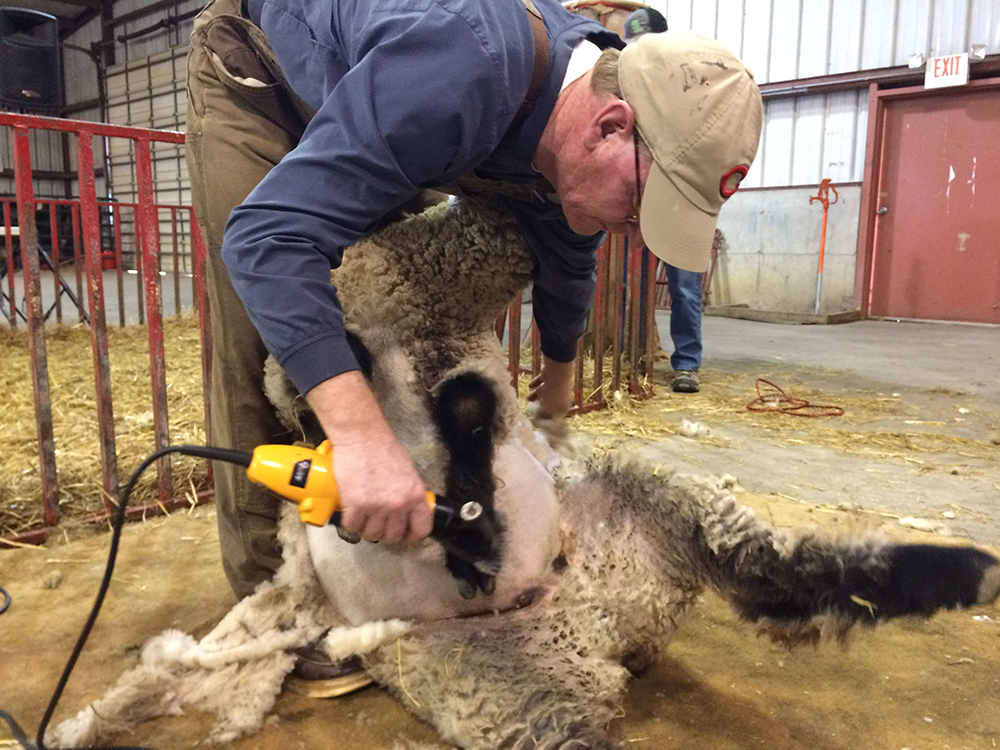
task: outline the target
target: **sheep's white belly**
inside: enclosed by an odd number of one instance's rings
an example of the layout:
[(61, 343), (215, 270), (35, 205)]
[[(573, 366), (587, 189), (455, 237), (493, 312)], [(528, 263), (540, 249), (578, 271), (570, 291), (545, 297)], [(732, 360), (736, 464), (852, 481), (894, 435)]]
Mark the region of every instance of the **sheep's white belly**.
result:
[(340, 539), (333, 527), (306, 527), (312, 561), (325, 592), (339, 612), (351, 625), (392, 618), (430, 620), (512, 608), (526, 592), (550, 581), (552, 560), (559, 554), (558, 503), (552, 477), (518, 439), (512, 438), (497, 446), (494, 468), (497, 484), (495, 503), (506, 525), (505, 552), (494, 595), (486, 597), (480, 593), (472, 600), (462, 600), (455, 581), (444, 566), (444, 552), (437, 543), (428, 541), (416, 547), (363, 543), (352, 545)]

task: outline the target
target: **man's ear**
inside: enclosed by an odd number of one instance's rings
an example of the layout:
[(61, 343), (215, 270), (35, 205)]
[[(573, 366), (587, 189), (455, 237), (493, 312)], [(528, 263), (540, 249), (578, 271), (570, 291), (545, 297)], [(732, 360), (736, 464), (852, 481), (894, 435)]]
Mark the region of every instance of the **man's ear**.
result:
[(631, 132), (634, 122), (634, 116), (630, 106), (624, 100), (614, 97), (609, 97), (597, 105), (591, 119), (591, 142), (587, 144), (595, 148), (602, 140), (612, 137), (631, 137)]

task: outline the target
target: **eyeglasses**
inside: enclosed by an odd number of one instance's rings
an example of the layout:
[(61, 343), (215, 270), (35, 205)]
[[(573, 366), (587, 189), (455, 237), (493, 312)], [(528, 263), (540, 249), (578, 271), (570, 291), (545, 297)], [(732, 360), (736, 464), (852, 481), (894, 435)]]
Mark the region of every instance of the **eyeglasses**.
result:
[(634, 159), (635, 169), (635, 178), (636, 200), (634, 208), (634, 213), (625, 217), (625, 222), (638, 225), (640, 220), (641, 193), (640, 170), (640, 165), (637, 129), (633, 126)]

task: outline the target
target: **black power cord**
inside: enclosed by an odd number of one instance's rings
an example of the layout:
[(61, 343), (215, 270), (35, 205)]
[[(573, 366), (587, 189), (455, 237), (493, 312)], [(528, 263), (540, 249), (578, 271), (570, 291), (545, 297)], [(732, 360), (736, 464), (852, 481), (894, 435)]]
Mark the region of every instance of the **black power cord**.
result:
[[(32, 744), (16, 721), (7, 712), (0, 710), (0, 717), (9, 725), (14, 738), (25, 750), (47, 750), (44, 741), (44, 735), (74, 667), (93, 628), (111, 581), (121, 535), (126, 517), (127, 504), (137, 482), (144, 471), (157, 460), (171, 453), (224, 461), (247, 467), (251, 464), (252, 455), (246, 452), (205, 446), (179, 445), (166, 447), (156, 451), (144, 460), (133, 473), (122, 491), (112, 522), (112, 537), (105, 573), (89, 617), (68, 660), (38, 729), (35, 744)], [(149, 748), (130, 746), (110, 746), (86, 750), (149, 750)]]

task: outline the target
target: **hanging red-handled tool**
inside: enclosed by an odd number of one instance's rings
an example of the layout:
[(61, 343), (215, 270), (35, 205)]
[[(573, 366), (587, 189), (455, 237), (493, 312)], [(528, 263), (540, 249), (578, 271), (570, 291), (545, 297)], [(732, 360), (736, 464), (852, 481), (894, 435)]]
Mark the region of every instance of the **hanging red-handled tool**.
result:
[[(815, 308), (815, 313), (819, 314), (824, 261), (826, 232), (829, 206), (838, 201), (840, 197), (830, 179), (823, 179), (819, 187), (818, 195), (809, 197), (810, 206), (816, 199), (822, 203), (824, 212), (823, 217), (820, 249), (819, 253)], [(829, 200), (829, 190), (833, 190), (834, 200)]]

